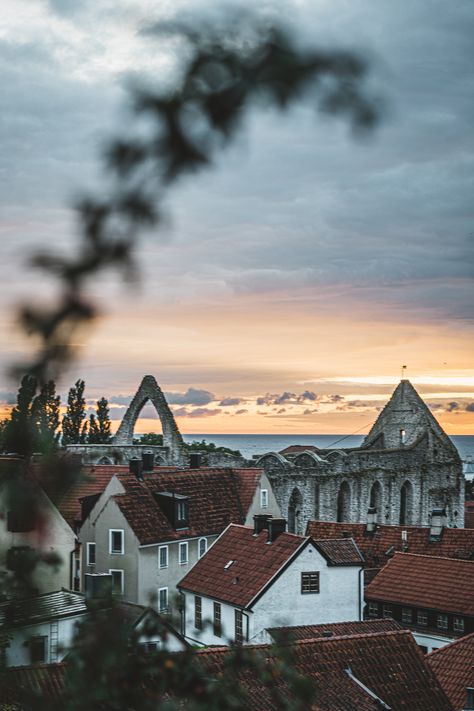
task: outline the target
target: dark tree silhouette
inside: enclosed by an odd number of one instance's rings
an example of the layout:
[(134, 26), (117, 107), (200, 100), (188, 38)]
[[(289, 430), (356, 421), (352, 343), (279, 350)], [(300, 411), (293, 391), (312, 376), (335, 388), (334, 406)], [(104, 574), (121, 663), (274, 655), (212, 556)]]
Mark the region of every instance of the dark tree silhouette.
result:
[(76, 381), (75, 386), (71, 387), (68, 394), (68, 400), (67, 409), (62, 421), (62, 445), (83, 443), (87, 436), (87, 423), (85, 420), (86, 402), (84, 396), (85, 382), (80, 379)]

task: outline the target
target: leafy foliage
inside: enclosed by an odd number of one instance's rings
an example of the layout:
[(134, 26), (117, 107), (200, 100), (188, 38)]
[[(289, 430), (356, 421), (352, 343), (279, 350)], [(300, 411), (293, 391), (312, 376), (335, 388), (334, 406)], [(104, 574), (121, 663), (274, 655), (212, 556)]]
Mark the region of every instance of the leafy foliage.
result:
[(233, 450), (229, 448), (222, 446), (217, 446), (212, 442), (207, 442), (204, 438), (200, 442), (195, 440), (191, 443), (185, 443), (185, 447), (188, 451), (195, 452), (218, 453), (222, 453), (231, 455), (239, 457), (242, 456), (240, 450)]
[(163, 446), (163, 435), (151, 432), (150, 433), (146, 433), (142, 435), (138, 438), (133, 438), (133, 444), (141, 444), (153, 446)]

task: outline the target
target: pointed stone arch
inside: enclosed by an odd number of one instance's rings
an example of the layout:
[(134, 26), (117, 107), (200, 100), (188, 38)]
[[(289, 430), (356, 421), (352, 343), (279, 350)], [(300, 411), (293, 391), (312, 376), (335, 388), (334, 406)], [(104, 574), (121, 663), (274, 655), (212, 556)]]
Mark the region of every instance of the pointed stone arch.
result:
[(290, 497), (288, 508), (288, 531), (291, 533), (295, 533), (301, 535), (303, 534), (302, 528), (303, 524), (303, 514), (302, 510), (303, 502), (303, 498), (299, 489), (295, 486)]
[(162, 391), (154, 377), (150, 375), (145, 375), (124, 416), (120, 425), (113, 439), (113, 445), (132, 445), (134, 429), (138, 418), (145, 404), (150, 401), (155, 408), (161, 423), (163, 435), (163, 445), (170, 448), (171, 452), (179, 455), (183, 448), (183, 441), (175, 420)]
[(338, 492), (337, 501), (337, 522), (350, 522), (351, 518), (351, 506), (352, 494), (350, 485), (348, 481), (344, 480), (341, 484)]
[(410, 525), (413, 521), (413, 502), (414, 504), (413, 485), (409, 480), (406, 480), (400, 490), (400, 510), (399, 523), (402, 525)]
[(382, 486), (379, 480), (373, 482), (370, 490), (369, 501), (369, 506), (376, 509), (378, 523), (383, 523), (382, 519), (383, 509), (383, 491)]

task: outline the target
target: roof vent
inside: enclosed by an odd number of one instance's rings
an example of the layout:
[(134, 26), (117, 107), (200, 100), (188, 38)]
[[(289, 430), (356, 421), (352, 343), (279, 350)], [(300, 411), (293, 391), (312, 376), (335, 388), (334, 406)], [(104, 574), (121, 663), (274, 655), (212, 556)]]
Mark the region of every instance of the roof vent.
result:
[(279, 535), (286, 532), (287, 521), (283, 518), (271, 518), (268, 522), (268, 534), (267, 543), (271, 543), (275, 542)]
[(325, 630), (322, 632), (322, 636), (326, 638), (329, 638), (333, 636), (333, 632), (329, 630)]

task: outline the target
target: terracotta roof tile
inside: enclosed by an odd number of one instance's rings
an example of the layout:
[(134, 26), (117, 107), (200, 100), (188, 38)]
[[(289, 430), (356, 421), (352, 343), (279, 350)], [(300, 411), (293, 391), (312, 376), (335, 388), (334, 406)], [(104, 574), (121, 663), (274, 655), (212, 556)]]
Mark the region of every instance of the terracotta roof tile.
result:
[(321, 637), (332, 637), (349, 636), (372, 633), (394, 631), (402, 628), (394, 619), (387, 618), (385, 619), (376, 619), (336, 623), (271, 628), (267, 630), (274, 639), (285, 639), (289, 641), (293, 641), (307, 639), (315, 639)]
[[(146, 474), (142, 482), (130, 474), (119, 474), (119, 479), (125, 489), (126, 494), (118, 494), (113, 497), (138, 539), (141, 545), (151, 544), (156, 542), (216, 534), (220, 534), (230, 522), (244, 523), (261, 475), (261, 469), (202, 468), (181, 470), (156, 469), (152, 474)], [(189, 528), (182, 530), (175, 530), (155, 499), (154, 493), (168, 491), (189, 497)]]
[(365, 589), (365, 599), (398, 603), (463, 615), (474, 616), (474, 561), (469, 561), (401, 553), (396, 553), (378, 575)]
[(440, 684), (456, 710), (463, 708), (465, 700), (467, 687), (474, 688), (474, 632), (455, 641), (437, 650), (426, 656), (426, 661), (435, 674)]
[(179, 587), (243, 607), (247, 606), (264, 586), (305, 542), (303, 537), (287, 533), (281, 533), (271, 545), (267, 544), (267, 530), (255, 536), (252, 528), (232, 524), (180, 582)]
[[(30, 701), (40, 697), (42, 702), (47, 702), (57, 708), (58, 702), (62, 702), (63, 697), (67, 663), (61, 663), (14, 667), (8, 668), (5, 677), (6, 688), (13, 702)], [(35, 704), (34, 708), (41, 708)], [(29, 703), (25, 708), (30, 708)]]
[(474, 529), (474, 501), (465, 502), (465, 522), (464, 524), (466, 529)]
[(47, 593), (33, 597), (17, 599), (17, 598), (0, 603), (0, 623), (8, 627), (18, 627), (23, 625), (34, 624), (45, 621), (87, 613), (87, 606), (83, 595), (67, 590), (60, 591)]
[[(393, 711), (452, 711), (452, 707), (431, 670), (425, 663), (423, 655), (410, 632), (402, 630), (344, 637), (312, 639), (297, 642), (290, 646), (291, 668), (314, 682), (311, 711), (379, 711), (387, 706)], [(235, 673), (246, 688), (249, 700), (248, 707), (252, 711), (272, 711), (276, 706), (267, 686), (249, 671)], [(197, 653), (197, 659), (212, 676), (223, 670), (229, 650), (210, 648)], [(282, 697), (291, 699), (291, 694), (285, 683), (276, 675), (272, 677), (272, 687), (277, 686)], [(253, 648), (255, 654), (262, 654), (267, 657), (269, 666), (275, 662), (273, 649), (264, 645)]]
[(364, 560), (352, 539), (313, 539), (317, 547), (324, 556), (329, 560), (330, 564), (339, 566), (346, 565), (362, 565)]
[[(315, 538), (343, 538), (343, 533), (353, 538), (365, 559), (367, 568), (382, 568), (392, 556), (395, 551), (400, 551), (419, 554), (470, 560), (474, 559), (474, 530), (449, 528), (444, 528), (440, 541), (430, 541), (430, 531), (429, 527), (392, 525), (378, 525), (374, 534), (367, 535), (366, 530), (366, 525), (361, 523), (345, 523), (310, 521), (307, 527), (307, 534)], [(406, 531), (407, 542), (402, 541), (402, 531)]]

